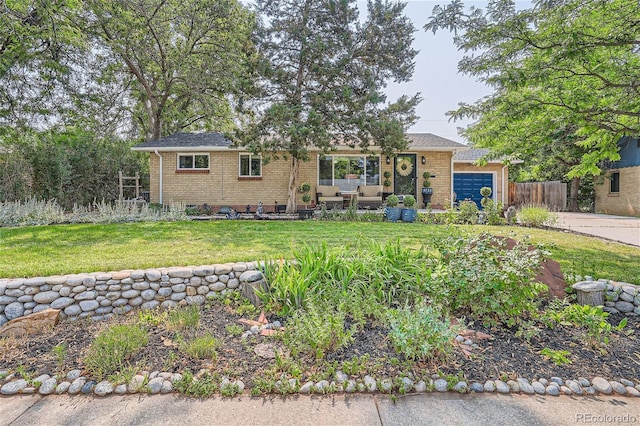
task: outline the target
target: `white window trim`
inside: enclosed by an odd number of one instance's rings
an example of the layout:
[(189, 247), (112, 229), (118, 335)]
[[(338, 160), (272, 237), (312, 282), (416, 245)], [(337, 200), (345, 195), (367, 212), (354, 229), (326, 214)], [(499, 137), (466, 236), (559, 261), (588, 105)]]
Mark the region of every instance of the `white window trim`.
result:
[[(242, 178), (255, 178), (262, 177), (262, 172), (263, 168), (262, 159), (261, 155), (255, 155), (247, 152), (245, 153), (239, 153), (238, 160), (238, 176)], [(260, 163), (260, 174), (256, 175), (251, 175), (251, 163), (254, 158), (259, 159)], [(241, 175), (242, 167), (242, 156), (249, 156), (249, 175)]]
[[(211, 162), (210, 153), (194, 152), (178, 152), (176, 158), (176, 170), (210, 170)], [(180, 168), (180, 156), (190, 156), (194, 157), (193, 160), (194, 167), (196, 163), (195, 160), (195, 156), (206, 156), (208, 160), (208, 168), (195, 168), (197, 167), (189, 168)]]
[[(339, 154), (335, 153), (335, 154), (322, 155), (318, 155), (317, 158), (316, 170), (317, 170), (316, 182), (320, 182), (320, 162), (322, 158), (332, 157), (332, 164), (331, 162), (332, 167), (331, 171), (332, 175), (331, 179), (332, 181), (332, 185), (335, 185), (335, 162), (333, 158), (338, 157), (350, 157), (365, 158), (365, 176), (367, 171), (366, 164), (366, 159), (373, 157), (377, 158), (380, 170), (382, 172), (382, 159), (381, 155), (350, 154)], [(365, 177), (365, 185), (367, 185)], [(379, 182), (382, 180), (379, 178)], [(381, 183), (377, 184), (381, 186)], [(380, 176), (382, 175), (380, 172)]]

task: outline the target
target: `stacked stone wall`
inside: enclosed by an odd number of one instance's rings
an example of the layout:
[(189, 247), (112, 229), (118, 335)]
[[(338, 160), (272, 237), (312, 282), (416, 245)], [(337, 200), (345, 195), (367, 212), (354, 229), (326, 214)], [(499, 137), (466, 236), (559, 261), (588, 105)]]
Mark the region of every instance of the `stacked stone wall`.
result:
[(228, 291), (237, 291), (244, 283), (253, 283), (263, 280), (263, 275), (257, 268), (258, 264), (255, 262), (208, 265), (193, 267), (182, 267), (79, 274), (59, 276), (11, 279), (0, 279), (0, 326), (10, 320), (51, 308), (61, 310), (60, 319), (75, 320), (88, 317), (94, 320), (107, 319), (114, 315), (127, 313), (135, 308), (152, 309), (157, 307), (170, 308), (180, 305), (203, 305), (207, 299), (220, 297)]

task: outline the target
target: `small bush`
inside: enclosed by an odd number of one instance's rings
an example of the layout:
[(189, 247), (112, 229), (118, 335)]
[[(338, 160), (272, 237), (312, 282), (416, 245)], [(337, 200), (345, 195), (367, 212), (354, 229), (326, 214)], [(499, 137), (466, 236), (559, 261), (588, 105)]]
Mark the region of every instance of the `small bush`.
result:
[(446, 358), (453, 351), (453, 342), (460, 329), (451, 325), (448, 319), (442, 319), (438, 311), (427, 305), (422, 305), (414, 308), (406, 307), (395, 310), (389, 310), (387, 315), (390, 327), (389, 337), (396, 350), (407, 358), (413, 360), (429, 360)]
[(529, 318), (535, 317), (538, 311), (539, 295), (547, 289), (543, 284), (532, 282), (539, 269), (543, 253), (539, 250), (530, 250), (527, 243), (518, 243), (511, 249), (507, 249), (507, 240), (483, 234), (473, 238), (446, 239), (439, 243), (442, 261), (435, 266), (428, 285), (430, 298), (433, 302), (444, 308), (446, 313), (458, 317), (467, 317), (481, 321), (487, 325), (501, 323), (511, 326), (517, 325)]
[(193, 305), (186, 308), (181, 308), (169, 311), (166, 316), (165, 325), (166, 329), (170, 331), (183, 331), (197, 328), (200, 318), (200, 312), (198, 307)]
[(98, 380), (102, 380), (107, 376), (115, 373), (130, 366), (128, 359), (141, 348), (147, 344), (148, 340), (147, 332), (141, 327), (137, 325), (126, 324), (124, 325), (114, 325), (98, 335), (94, 341), (90, 344), (85, 360), (85, 364), (88, 371)]
[(478, 224), (478, 207), (474, 201), (461, 201), (459, 204), (459, 213), (456, 219), (456, 223), (469, 224)]
[(317, 359), (321, 359), (329, 352), (335, 351), (347, 346), (352, 340), (356, 330), (355, 326), (345, 327), (345, 314), (330, 306), (320, 307), (315, 303), (309, 303), (305, 311), (296, 311), (288, 321), (283, 340), (286, 345), (294, 356), (301, 353), (312, 355)]
[(208, 335), (201, 336), (188, 340), (179, 342), (179, 347), (180, 351), (192, 358), (197, 359), (207, 359), (216, 360), (218, 356), (217, 349), (219, 345), (218, 341), (211, 335), (207, 334)]
[(524, 207), (519, 210), (516, 215), (518, 222), (522, 225), (532, 227), (552, 226), (556, 224), (558, 219), (556, 214), (551, 212), (545, 207), (538, 207), (533, 206), (529, 207)]

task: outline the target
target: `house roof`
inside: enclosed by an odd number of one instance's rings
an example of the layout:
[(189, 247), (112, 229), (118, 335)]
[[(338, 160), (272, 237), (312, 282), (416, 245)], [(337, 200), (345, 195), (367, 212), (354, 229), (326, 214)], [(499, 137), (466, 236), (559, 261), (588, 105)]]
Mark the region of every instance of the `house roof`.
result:
[(211, 148), (225, 148), (231, 146), (231, 141), (225, 137), (221, 132), (209, 132), (193, 133), (179, 132), (168, 136), (145, 142), (136, 145), (131, 149), (139, 151), (171, 151), (188, 149), (197, 151), (202, 150), (211, 150)]
[[(479, 148), (470, 148), (467, 150), (461, 150), (456, 152), (453, 159), (454, 162), (463, 163), (472, 163), (491, 153), (489, 149)], [(488, 160), (487, 163), (506, 163), (506, 157), (500, 157), (502, 158)], [(511, 160), (510, 163), (513, 164), (522, 163), (522, 160)]]
[[(138, 151), (177, 151), (181, 150), (200, 151), (208, 151), (229, 148), (233, 143), (220, 132), (212, 132), (192, 133), (180, 132), (162, 138), (145, 142), (135, 145), (132, 149)], [(456, 151), (469, 149), (466, 145), (429, 133), (408, 133), (408, 137), (410, 141), (408, 149), (413, 150)]]
[(459, 148), (468, 149), (466, 145), (429, 133), (409, 133), (407, 135), (410, 141), (409, 148), (417, 149), (424, 148), (430, 149), (439, 148), (445, 148), (454, 149)]

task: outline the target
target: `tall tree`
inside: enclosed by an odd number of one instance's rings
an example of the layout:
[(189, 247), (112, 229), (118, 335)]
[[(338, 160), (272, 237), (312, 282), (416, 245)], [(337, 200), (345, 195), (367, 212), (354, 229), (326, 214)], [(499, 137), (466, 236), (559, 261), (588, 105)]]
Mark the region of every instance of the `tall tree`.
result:
[(77, 25), (82, 9), (79, 2), (72, 0), (49, 1), (41, 0), (0, 0), (0, 122), (8, 127), (30, 127), (47, 122), (56, 109), (60, 108), (58, 101), (71, 69), (72, 55), (84, 45), (84, 38)]
[[(106, 2), (99, 0), (88, 0), (89, 30), (105, 48), (115, 56), (130, 74), (132, 95), (137, 101), (134, 114), (147, 139), (156, 139), (165, 134), (187, 129), (229, 129), (232, 123), (232, 96), (241, 93), (252, 46), (250, 41), (254, 20), (253, 15), (236, 0), (117, 0)], [(110, 73), (119, 64), (111, 64)]]
[(388, 103), (382, 91), (390, 80), (401, 82), (409, 80), (413, 72), (416, 52), (411, 46), (415, 30), (410, 20), (402, 14), (405, 4), (378, 0), (368, 1), (366, 19), (362, 22), (354, 0), (258, 0), (254, 7), (262, 21), (256, 36), (260, 54), (265, 58), (261, 83), (264, 105), (257, 106), (257, 116), (245, 126), (239, 142), (255, 151), (278, 157), (290, 158), (291, 164), (288, 191), (287, 211), (296, 211), (297, 178), (300, 162), (308, 159), (309, 148), (315, 147), (328, 152), (341, 144), (366, 150), (373, 145), (380, 147), (386, 154), (407, 146), (405, 129), (415, 121), (414, 109), (419, 100), (419, 96), (403, 97), (392, 103)]
[(514, 154), (530, 160), (533, 148), (539, 154), (546, 152), (562, 152), (568, 165), (566, 176), (575, 184), (581, 177), (599, 174), (601, 161), (619, 159), (616, 142), (623, 134), (640, 134), (640, 11), (636, 0), (536, 0), (531, 8), (518, 10), (514, 0), (491, 0), (485, 10), (474, 8), (466, 9), (462, 1), (456, 0), (446, 6), (436, 6), (425, 30), (449, 29), (455, 32), (454, 43), (467, 54), (459, 63), (460, 72), (476, 77), (494, 88), (493, 94), (470, 105), (461, 103), (459, 109), (449, 113), (455, 118), (468, 117), (478, 120), (463, 132), (474, 144), (494, 149), (495, 155)]

